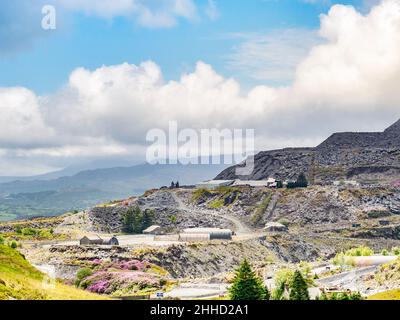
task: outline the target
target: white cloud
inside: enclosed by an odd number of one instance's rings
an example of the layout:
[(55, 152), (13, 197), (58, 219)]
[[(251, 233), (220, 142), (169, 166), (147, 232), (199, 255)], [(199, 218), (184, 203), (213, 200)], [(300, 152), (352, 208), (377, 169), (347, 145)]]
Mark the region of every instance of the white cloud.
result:
[(232, 50), (233, 52), (226, 56), (226, 64), (229, 69), (247, 78), (252, 78), (258, 80), (262, 80), (278, 82), (293, 80), (297, 65), (306, 57), (310, 49), (322, 41), (316, 30), (298, 29), (284, 29), (282, 30), (276, 30), (267, 34), (233, 34), (232, 37), (236, 38), (243, 39), (243, 42)]
[(133, 12), (136, 6), (135, 1), (131, 0), (116, 0), (110, 1), (88, 0), (84, 1), (76, 0), (58, 0), (58, 3), (68, 9), (73, 10), (82, 11), (87, 14), (91, 14), (109, 18), (118, 15), (125, 15)]
[(314, 46), (303, 60), (297, 65), (292, 85), (285, 87), (258, 86), (245, 93), (238, 82), (220, 75), (209, 65), (199, 62), (193, 72), (185, 74), (177, 81), (165, 81), (159, 67), (153, 62), (145, 62), (138, 66), (127, 64), (103, 67), (93, 71), (81, 68), (73, 71), (65, 88), (61, 91), (45, 97), (37, 97), (28, 90), (20, 88), (2, 89), (0, 93), (0, 108), (6, 117), (0, 120), (0, 146), (8, 150), (17, 149), (20, 156), (37, 153), (42, 157), (71, 157), (107, 154), (136, 154), (143, 151), (147, 130), (154, 128), (166, 128), (169, 120), (177, 120), (180, 127), (209, 128), (255, 128), (258, 139), (257, 149), (265, 149), (305, 144), (314, 145), (335, 130), (375, 130), (382, 129), (399, 118), (400, 92), (397, 87), (400, 82), (400, 0), (388, 0), (373, 8), (369, 14), (363, 15), (350, 6), (334, 5), (327, 15), (322, 15), (319, 34), (325, 41)]
[(215, 0), (208, 0), (208, 2), (205, 11), (206, 15), (212, 20), (215, 20), (219, 18), (220, 14), (220, 13), (218, 9), (217, 4)]
[(197, 17), (197, 7), (193, 0), (115, 0), (111, 1), (97, 0), (88, 0), (84, 1), (76, 0), (58, 0), (60, 4), (69, 10), (81, 11), (89, 15), (93, 15), (109, 19), (117, 16), (136, 17), (138, 22), (143, 26), (150, 27), (170, 27), (176, 25), (179, 18), (183, 18), (194, 21)]
[(34, 93), (24, 88), (0, 88), (0, 145), (8, 147), (26, 147), (39, 146), (43, 144), (50, 144), (54, 136), (54, 131), (44, 123), (38, 100)]

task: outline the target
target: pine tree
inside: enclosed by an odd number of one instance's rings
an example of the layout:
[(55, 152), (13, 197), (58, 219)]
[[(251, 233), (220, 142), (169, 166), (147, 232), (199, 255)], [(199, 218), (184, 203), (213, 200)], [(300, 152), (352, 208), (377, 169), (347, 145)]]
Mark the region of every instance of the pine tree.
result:
[(232, 285), (229, 290), (231, 300), (268, 300), (270, 297), (268, 290), (264, 285), (259, 277), (255, 274), (246, 258), (240, 266), (237, 271)]
[(154, 211), (149, 209), (146, 209), (143, 213), (142, 222), (141, 231), (142, 231), (151, 226), (154, 216)]
[(134, 212), (132, 208), (129, 208), (125, 215), (124, 214), (123, 223), (122, 231), (125, 233), (133, 233), (134, 219)]
[(303, 187), (301, 188), (305, 187), (304, 188), (308, 186), (308, 182), (304, 173), (300, 173), (296, 181), (296, 186), (299, 187)]
[(133, 233), (138, 234), (142, 233), (143, 229), (142, 228), (143, 218), (143, 214), (139, 207), (136, 207), (133, 212)]
[(298, 271), (295, 271), (292, 284), (291, 283), (289, 298), (291, 300), (310, 300), (307, 283), (306, 282), (303, 277), (300, 271), (296, 270)]

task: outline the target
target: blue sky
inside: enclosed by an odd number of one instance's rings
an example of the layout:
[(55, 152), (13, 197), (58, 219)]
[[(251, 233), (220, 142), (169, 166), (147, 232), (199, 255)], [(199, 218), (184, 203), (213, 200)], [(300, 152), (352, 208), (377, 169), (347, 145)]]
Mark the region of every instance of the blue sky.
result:
[[(142, 25), (129, 16), (101, 17), (76, 10), (68, 12), (62, 7), (56, 6), (58, 17), (56, 30), (47, 31), (41, 30), (14, 38), (20, 43), (16, 50), (10, 43), (10, 48), (0, 46), (0, 86), (23, 86), (33, 90), (38, 94), (44, 94), (52, 92), (65, 84), (71, 71), (78, 67), (94, 69), (104, 65), (118, 64), (125, 62), (136, 64), (149, 59), (159, 64), (166, 79), (177, 79), (183, 72), (192, 71), (197, 60), (201, 60), (213, 65), (214, 69), (224, 76), (237, 78), (245, 86), (265, 81), (256, 80), (229, 67), (226, 62), (226, 57), (243, 41), (242, 37), (231, 36), (235, 34), (267, 34), (273, 30), (288, 29), (316, 29), (319, 25), (319, 14), (327, 12), (333, 3), (351, 4), (360, 8), (364, 5), (361, 1), (333, 1), (269, 0), (216, 0), (217, 16), (212, 18), (206, 16), (205, 10), (209, 4), (206, 0), (196, 1), (198, 15), (195, 19), (178, 18), (174, 26), (162, 27), (150, 27)], [(34, 2), (21, 13), (30, 15), (30, 19), (20, 16), (17, 10), (7, 10), (7, 5), (0, 18), (8, 13), (18, 16), (8, 18), (15, 19), (20, 28), (37, 28), (40, 23), (40, 5)], [(282, 83), (277, 79), (276, 84)], [(2, 28), (8, 27), (3, 24)]]

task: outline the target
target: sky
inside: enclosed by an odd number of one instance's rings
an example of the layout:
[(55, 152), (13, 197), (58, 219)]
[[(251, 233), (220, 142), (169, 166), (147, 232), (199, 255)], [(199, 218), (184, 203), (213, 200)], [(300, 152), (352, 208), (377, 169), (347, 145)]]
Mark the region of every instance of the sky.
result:
[[(382, 130), (400, 117), (398, 84), (400, 79), (400, 0), (356, 0), (352, 1), (308, 0), (77, 0), (16, 0), (0, 4), (0, 109), (3, 115), (0, 119), (0, 175), (32, 175), (52, 171), (84, 161), (112, 158), (132, 159), (132, 163), (142, 161), (146, 148), (145, 134), (152, 128), (166, 129), (170, 120), (178, 121), (180, 128), (255, 128), (257, 150), (264, 150), (292, 146), (314, 146), (335, 131), (363, 131)], [(51, 5), (55, 10), (55, 29), (45, 30), (42, 26), (44, 5)]]

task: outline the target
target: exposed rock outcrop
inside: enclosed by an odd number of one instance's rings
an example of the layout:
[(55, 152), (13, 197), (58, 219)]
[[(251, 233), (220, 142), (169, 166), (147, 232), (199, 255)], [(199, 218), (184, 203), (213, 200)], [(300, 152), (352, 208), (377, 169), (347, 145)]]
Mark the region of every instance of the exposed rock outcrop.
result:
[(336, 180), (347, 179), (357, 180), (365, 184), (375, 184), (386, 185), (396, 183), (400, 178), (400, 120), (382, 132), (362, 133), (351, 132), (335, 133), (315, 148), (292, 148), (260, 152), (255, 157), (255, 168), (252, 174), (247, 176), (236, 176), (236, 166), (228, 168), (220, 173), (215, 179), (227, 179), (260, 180), (272, 177), (279, 179), (295, 179), (300, 172), (304, 172), (311, 183), (319, 184), (329, 184)]

